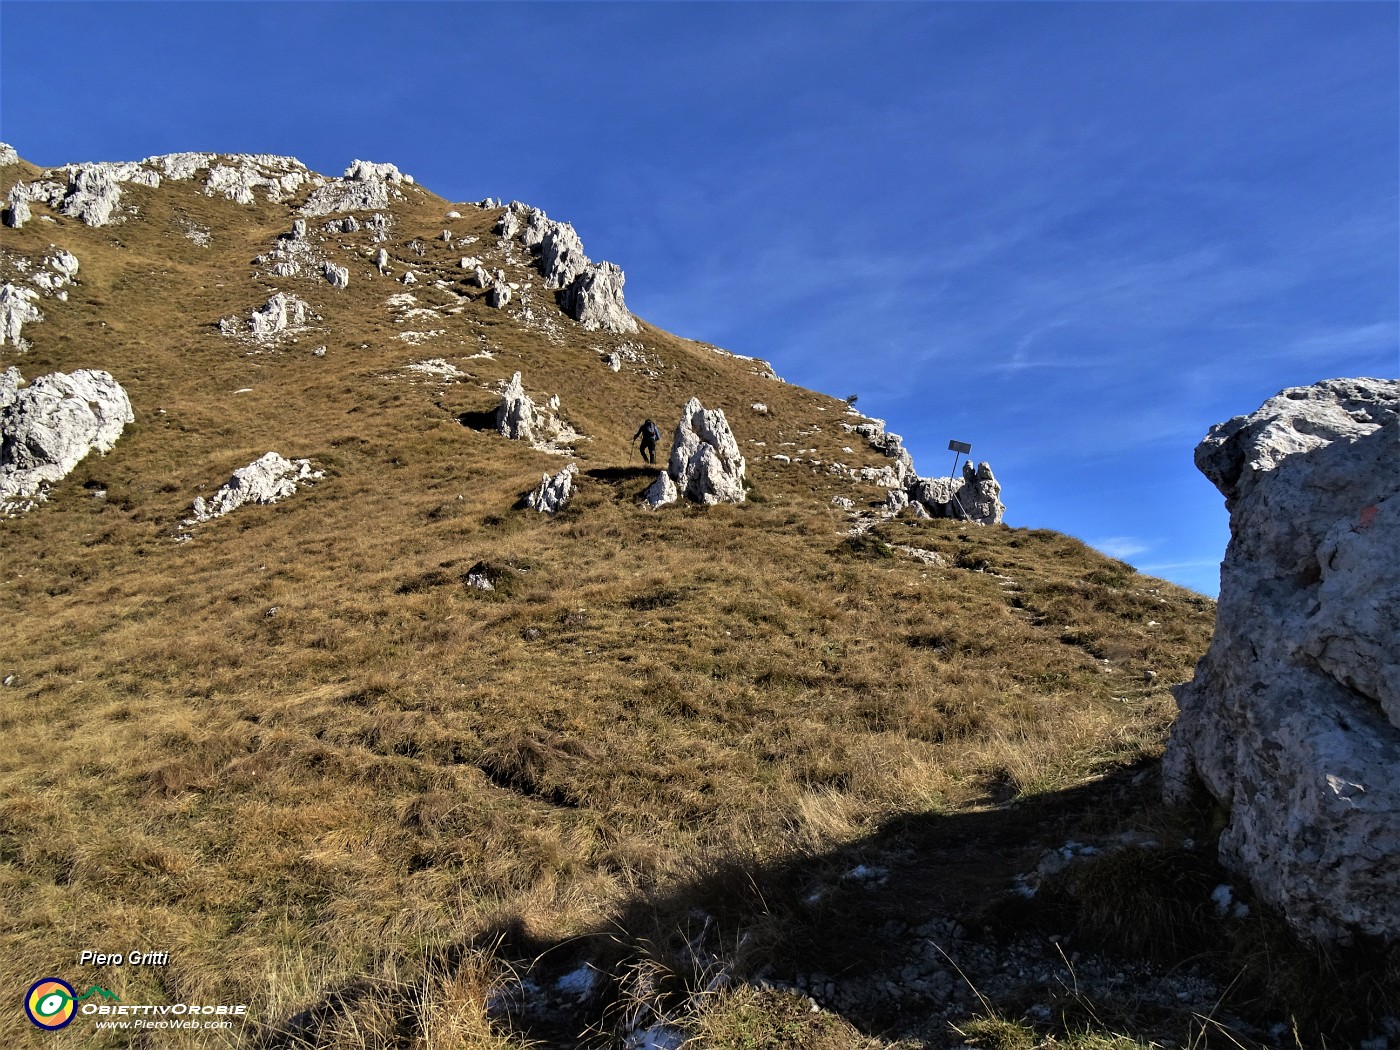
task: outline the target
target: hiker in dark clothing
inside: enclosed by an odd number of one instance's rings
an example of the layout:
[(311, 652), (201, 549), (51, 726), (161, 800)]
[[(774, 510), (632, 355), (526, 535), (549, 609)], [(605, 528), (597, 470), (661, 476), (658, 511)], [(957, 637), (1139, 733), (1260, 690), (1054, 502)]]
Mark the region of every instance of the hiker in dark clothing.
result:
[(634, 441), (641, 437), (640, 451), (645, 462), (655, 464), (655, 451), (656, 445), (660, 438), (660, 432), (652, 420), (646, 419), (632, 439)]

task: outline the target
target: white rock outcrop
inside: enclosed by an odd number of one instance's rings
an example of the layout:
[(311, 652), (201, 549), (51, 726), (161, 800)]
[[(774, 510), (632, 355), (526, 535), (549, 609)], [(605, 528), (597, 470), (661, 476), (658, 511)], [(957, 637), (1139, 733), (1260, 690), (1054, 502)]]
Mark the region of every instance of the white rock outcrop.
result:
[(623, 271), (613, 263), (602, 262), (588, 265), (560, 294), (560, 302), (566, 313), (588, 330), (603, 330), (619, 333), (635, 333), (638, 329), (637, 322), (626, 308), (622, 290), (626, 279)]
[(43, 321), (43, 314), (35, 304), (38, 294), (34, 289), (8, 283), (0, 286), (0, 342), (24, 350), (30, 345), (21, 337), (24, 324)]
[(502, 391), (501, 399), (496, 411), (496, 429), (499, 434), (513, 440), (534, 441), (537, 416), (534, 402), (524, 390), (521, 372), (515, 372)]
[(15, 192), (21, 188), (15, 185), (10, 192), (5, 209), (0, 215), (0, 219), (7, 228), (20, 228), (31, 220), (32, 216), (27, 199), (22, 192)]
[(289, 460), (274, 452), (268, 453), (244, 467), (235, 470), (229, 480), (207, 501), (202, 497), (195, 497), (192, 508), (192, 517), (186, 520), (185, 525), (202, 523), (224, 515), (247, 503), (262, 504), (275, 503), (295, 493), (300, 484), (323, 477), (323, 472), (314, 470), (308, 459)]
[(26, 510), (45, 498), (50, 485), (66, 476), (90, 452), (106, 453), (114, 446), (126, 424), (135, 421), (130, 400), (118, 382), (107, 372), (87, 369), (44, 375), (22, 389), (19, 370), (9, 367), (0, 379), (0, 513), (11, 514)]
[(525, 504), (528, 508), (544, 513), (555, 514), (566, 506), (573, 494), (573, 482), (577, 472), (576, 464), (571, 463), (552, 477), (546, 473), (537, 488), (525, 496)]
[(150, 158), (157, 162), (169, 162), (167, 170), (183, 174), (188, 171), (190, 176), (207, 165), (208, 171), (204, 193), (211, 197), (219, 196), (245, 205), (253, 204), (259, 190), (268, 202), (277, 203), (285, 201), (304, 186), (320, 180), (295, 158), (271, 155), (234, 155), (226, 158), (224, 163), (216, 163), (216, 157), (198, 154), (175, 154), (168, 157)]
[(525, 441), (537, 450), (559, 454), (566, 450), (560, 447), (580, 439), (580, 435), (557, 415), (559, 403), (557, 395), (549, 399), (546, 408), (538, 407), (524, 389), (520, 372), (515, 372), (509, 382), (502, 384), (501, 399), (496, 410), (495, 419), (497, 432), (506, 438)]
[(323, 267), (323, 272), (326, 279), (332, 286), (343, 289), (349, 286), (349, 271), (347, 267), (339, 266), (327, 261)]
[(262, 344), (271, 342), (282, 336), (304, 330), (310, 315), (308, 304), (296, 297), (276, 292), (264, 306), (254, 310), (246, 324), (235, 317), (221, 319), (219, 325), (221, 333), (230, 337), (245, 337)]
[(1000, 486), (987, 462), (981, 462), (975, 469), (970, 462), (964, 464), (961, 476), (948, 478), (944, 477), (913, 478), (906, 491), (909, 501), (919, 504), (931, 518), (950, 518), (973, 521), (982, 524), (999, 524), (1002, 520), (1005, 509), (999, 498)]
[(1196, 450), (1196, 464), (1225, 496), (1231, 527), (1212, 642), (1192, 681), (1174, 690), (1181, 711), (1162, 762), (1167, 798), (1183, 801), (1198, 784), (1229, 807), (1229, 822), (1218, 843), (1222, 863), (1247, 877), (1261, 898), (1278, 908), (1303, 934), (1322, 941), (1345, 941), (1356, 935), (1400, 938), (1400, 574), (1400, 381), (1340, 378), (1283, 391), (1254, 412), (1214, 427)]
[(503, 308), (511, 301), (512, 293), (508, 284), (500, 280), (496, 280), (489, 289), (486, 298), (487, 304), (495, 309)]
[(369, 211), (388, 208), (392, 201), (402, 199), (404, 195), (400, 187), (413, 184), (413, 179), (403, 174), (392, 164), (377, 164), (356, 159), (346, 169), (341, 179), (331, 179), (315, 189), (301, 209), (301, 215), (316, 217), (338, 212)]
[(675, 483), (667, 472), (661, 472), (645, 492), (643, 498), (646, 504), (652, 509), (668, 504), (677, 502), (679, 496)]
[(721, 409), (705, 409), (698, 398), (691, 398), (685, 406), (674, 434), (666, 471), (679, 494), (694, 502), (709, 505), (722, 502), (743, 502), (745, 498), (744, 484), (746, 467), (737, 442)]
[(16, 150), (13, 146), (7, 143), (0, 142), (0, 167), (7, 166), (18, 163), (20, 159)]
[(609, 262), (592, 263), (585, 253), (580, 239), (571, 224), (551, 220), (540, 210), (514, 200), (497, 221), (496, 232), (506, 241), (519, 236), (523, 243), (537, 252), (536, 265), (545, 279), (545, 287), (557, 290), (558, 303), (565, 312), (588, 330), (602, 330), (621, 333), (635, 333), (638, 329), (637, 322), (627, 310), (623, 296), (624, 274), (620, 268)]

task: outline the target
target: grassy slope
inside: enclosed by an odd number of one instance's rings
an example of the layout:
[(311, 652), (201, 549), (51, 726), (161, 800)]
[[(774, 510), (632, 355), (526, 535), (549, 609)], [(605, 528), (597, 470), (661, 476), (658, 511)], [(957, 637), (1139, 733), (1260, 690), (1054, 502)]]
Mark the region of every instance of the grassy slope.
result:
[[(939, 551), (954, 568), (929, 568), (873, 542), (849, 545), (832, 494), (874, 505), (883, 492), (760, 458), (787, 442), (854, 466), (883, 462), (841, 429), (843, 402), (755, 376), (753, 366), (647, 327), (634, 339), (584, 332), (560, 315), (557, 341), (484, 306), (454, 261), (494, 245), (492, 213), (410, 190), (387, 245), (401, 270), (452, 278), (463, 311), (407, 327), (446, 329), (420, 348), (404, 343), (385, 299), (406, 289), (372, 270), (365, 234), (331, 237), (327, 254), (351, 268), (351, 287), (261, 278), (250, 261), (290, 227), (294, 206), (210, 201), (192, 183), (126, 190), (141, 217), (96, 231), (64, 218), (3, 232), (5, 251), (36, 257), (51, 242), (75, 252), (83, 267), (67, 304), (45, 299), (28, 354), (2, 353), (30, 378), (58, 368), (105, 367), (128, 389), (138, 418), (109, 456), (86, 460), (37, 512), (0, 524), (0, 678), (0, 723), (10, 744), (0, 756), (0, 965), (7, 988), (49, 973), (72, 974), (81, 948), (169, 950), (169, 968), (109, 973), (126, 1001), (203, 998), (249, 1002), (256, 1021), (278, 1021), (363, 973), (418, 973), (427, 951), (514, 918), (557, 937), (584, 927), (627, 896), (686, 877), (698, 860), (733, 855), (771, 859), (856, 838), (893, 814), (966, 808), (1061, 788), (1156, 752), (1172, 712), (1167, 686), (1186, 677), (1209, 637), (1211, 604), (1050, 532), (896, 520), (876, 529), (879, 539)], [(691, 394), (725, 410), (749, 458), (752, 500), (741, 506), (644, 512), (635, 500), (648, 481), (626, 443), (644, 414), (668, 426)], [(579, 497), (557, 520), (509, 509), (520, 494), (565, 461), (458, 423), (495, 405), (492, 386), (519, 368), (536, 396), (559, 392), (564, 414), (581, 433)], [(281, 506), (245, 508), (173, 543), (191, 499), (268, 449), (312, 459), (328, 476)], [(217, 333), (217, 318), (259, 306), (275, 286), (308, 300), (324, 321), (275, 351), (255, 353)], [(439, 1045), (485, 1038), (467, 969), (437, 978)], [(630, 340), (661, 361), (656, 376), (607, 370), (597, 352)], [(471, 374), (459, 383), (409, 379), (402, 365), (441, 355)], [(511, 582), (491, 596), (462, 587), (461, 574), (484, 559)], [(210, 228), (214, 243), (203, 249), (181, 235), (182, 220)], [(445, 227), (482, 240), (466, 250), (432, 239)], [(426, 281), (410, 289), (424, 306), (453, 301)], [(7, 1044), (34, 1038), (0, 1018)]]

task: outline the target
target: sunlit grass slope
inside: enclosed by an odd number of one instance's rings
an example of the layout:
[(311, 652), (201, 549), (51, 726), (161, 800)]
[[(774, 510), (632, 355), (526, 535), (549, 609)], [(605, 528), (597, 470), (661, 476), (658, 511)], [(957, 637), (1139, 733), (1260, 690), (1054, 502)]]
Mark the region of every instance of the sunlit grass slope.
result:
[[(1212, 604), (1049, 531), (895, 519), (854, 540), (834, 494), (873, 510), (884, 493), (767, 453), (877, 467), (887, 461), (843, 429), (845, 402), (761, 377), (754, 365), (646, 326), (633, 338), (586, 332), (558, 312), (530, 270), (511, 271), (558, 328), (554, 336), (488, 307), (456, 262), (466, 251), (436, 239), (444, 227), (490, 251), (496, 211), (447, 202), (411, 187), (385, 245), (412, 288), (374, 270), (368, 234), (332, 235), (323, 248), (352, 272), (347, 290), (300, 278), (271, 282), (252, 261), (291, 227), (295, 204), (241, 206), (203, 196), (197, 183), (126, 189), (140, 215), (99, 230), (62, 217), (0, 232), (4, 252), (36, 258), (53, 243), (77, 254), (82, 267), (67, 303), (46, 299), (28, 353), (0, 352), (27, 377), (88, 366), (110, 370), (129, 392), (137, 418), (110, 455), (89, 458), (33, 513), (0, 523), (0, 826), (0, 984), (21, 989), (44, 974), (75, 974), (80, 949), (169, 951), (169, 966), (108, 974), (124, 1000), (248, 1002), (247, 1038), (367, 975), (397, 974), (425, 989), (419, 1027), (392, 1037), (410, 1046), (491, 1045), (480, 1001), (493, 976), (485, 956), (448, 974), (423, 970), (431, 952), (514, 918), (554, 937), (582, 928), (622, 900), (731, 854), (772, 858), (851, 840), (895, 814), (985, 806), (1064, 788), (1157, 753), (1173, 710), (1167, 686), (1186, 677), (1209, 638)], [(749, 460), (750, 498), (744, 505), (647, 511), (637, 501), (650, 479), (627, 442), (644, 415), (670, 429), (689, 396), (725, 410)], [(580, 432), (578, 497), (557, 519), (512, 508), (520, 495), (566, 461), (468, 424), (495, 406), (494, 386), (518, 369), (536, 399), (558, 393), (563, 416)], [(186, 529), (191, 501), (267, 450), (310, 459), (326, 476), (287, 501)], [(276, 288), (303, 297), (322, 318), (294, 340), (258, 349), (219, 335), (217, 320), (259, 307)], [(79, 1036), (44, 1035), (8, 1013), (0, 1021), (5, 1045), (80, 1046)], [(403, 369), (427, 357), (445, 357), (467, 376), (442, 382)], [(626, 342), (650, 360), (611, 372), (599, 355)], [(407, 290), (434, 318), (405, 320), (386, 300)], [(479, 562), (499, 581), (494, 593), (463, 585)], [(898, 548), (936, 551), (948, 567), (927, 566)], [(183, 236), (190, 223), (210, 230), (209, 248)], [(443, 330), (416, 346), (401, 331)]]

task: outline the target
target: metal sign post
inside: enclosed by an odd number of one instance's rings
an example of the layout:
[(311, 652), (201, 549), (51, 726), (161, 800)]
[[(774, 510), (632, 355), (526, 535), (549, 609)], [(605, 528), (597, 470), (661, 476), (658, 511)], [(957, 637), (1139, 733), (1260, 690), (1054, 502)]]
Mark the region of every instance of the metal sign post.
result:
[(953, 496), (954, 503), (965, 521), (971, 518), (963, 505), (956, 487), (956, 474), (959, 456), (968, 455), (970, 460), (971, 444), (954, 440), (950, 440), (948, 448), (955, 452), (953, 466), (949, 476), (950, 484), (950, 491)]

